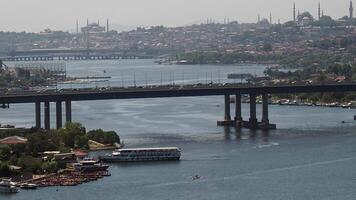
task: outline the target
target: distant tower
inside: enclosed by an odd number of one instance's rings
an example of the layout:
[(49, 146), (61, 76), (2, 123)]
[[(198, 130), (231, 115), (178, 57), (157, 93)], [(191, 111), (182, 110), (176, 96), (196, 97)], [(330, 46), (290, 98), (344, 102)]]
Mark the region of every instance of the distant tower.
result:
[(296, 22), (296, 6), (294, 1), (293, 6), (293, 21)]
[(320, 20), (321, 16), (321, 6), (319, 1), (318, 8), (318, 20)]
[(352, 0), (350, 0), (349, 16), (351, 20), (352, 18), (353, 20), (353, 13), (354, 7), (353, 9), (353, 4)]
[(110, 29), (109, 28), (109, 19), (107, 19), (107, 32), (108, 34)]
[(89, 24), (89, 19), (87, 19), (87, 27)]
[(262, 21), (261, 20), (261, 17), (259, 13), (258, 15), (258, 22)]
[(270, 13), (270, 22), (269, 20), (270, 24), (274, 23), (272, 21), (272, 13)]
[(79, 34), (79, 24), (77, 19), (76, 22), (76, 33)]

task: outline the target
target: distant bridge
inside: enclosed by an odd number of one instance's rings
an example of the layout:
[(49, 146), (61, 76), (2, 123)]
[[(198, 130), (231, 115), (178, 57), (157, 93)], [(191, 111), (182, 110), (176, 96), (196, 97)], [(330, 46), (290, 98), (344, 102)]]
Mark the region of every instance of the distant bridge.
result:
[(4, 57), (0, 57), (1, 60), (6, 61), (37, 61), (60, 60), (103, 60), (124, 59), (147, 59), (153, 57), (145, 54), (135, 53), (130, 53), (122, 51), (111, 49), (35, 49), (28, 51), (11, 51), (8, 55)]
[[(117, 99), (157, 98), (176, 97), (187, 97), (223, 95), (225, 98), (225, 104), (224, 108), (225, 112), (224, 121), (218, 122), (218, 125), (222, 125), (231, 126), (235, 125), (253, 129), (261, 128), (262, 129), (272, 129), (276, 126), (269, 123), (268, 110), (268, 100), (270, 94), (306, 93), (325, 92), (356, 92), (356, 83), (346, 83), (338, 84), (313, 85), (285, 85), (259, 86), (235, 84), (223, 85), (219, 84), (199, 85), (201, 86), (194, 85), (176, 86), (172, 85), (140, 87), (131, 87), (125, 88), (121, 87), (101, 88), (71, 89), (58, 90), (7, 92), (0, 94), (0, 104), (29, 103), (35, 103), (36, 111), (35, 115), (37, 128), (41, 128), (41, 103), (44, 102), (44, 125), (45, 129), (50, 129), (50, 102), (56, 102), (56, 112), (57, 128), (62, 128), (62, 102), (65, 102), (66, 118), (67, 123), (72, 121), (72, 116), (71, 101), (78, 101), (108, 100)], [(246, 121), (243, 120), (241, 110), (241, 95), (248, 94), (250, 98), (250, 118)], [(262, 121), (258, 122), (256, 114), (256, 97), (262, 94)], [(231, 119), (230, 106), (230, 95), (236, 95), (235, 118)]]

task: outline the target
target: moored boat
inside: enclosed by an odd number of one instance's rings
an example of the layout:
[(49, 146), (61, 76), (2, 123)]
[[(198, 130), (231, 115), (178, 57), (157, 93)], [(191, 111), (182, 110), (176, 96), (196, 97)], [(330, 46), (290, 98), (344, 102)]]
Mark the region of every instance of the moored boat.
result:
[(25, 184), (21, 184), (20, 187), (22, 189), (37, 189), (38, 185), (37, 184), (27, 183), (23, 183)]
[(101, 171), (105, 171), (107, 170), (109, 166), (105, 164), (99, 162), (99, 161), (91, 159), (85, 159), (81, 161), (80, 161), (77, 163), (73, 164), (74, 168), (78, 171), (83, 172), (90, 172)]
[(16, 184), (12, 183), (9, 179), (4, 179), (0, 181), (0, 193), (16, 193), (20, 190), (14, 185)]
[(100, 157), (100, 160), (106, 162), (133, 162), (154, 161), (175, 161), (180, 159), (181, 153), (180, 149), (176, 147), (169, 147), (165, 148), (141, 148), (123, 149), (119, 149), (114, 151), (110, 154)]

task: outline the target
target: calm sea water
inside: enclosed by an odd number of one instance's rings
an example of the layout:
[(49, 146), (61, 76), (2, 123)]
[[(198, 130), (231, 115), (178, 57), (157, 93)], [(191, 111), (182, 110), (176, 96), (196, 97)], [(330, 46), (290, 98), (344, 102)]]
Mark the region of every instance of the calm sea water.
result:
[[(71, 187), (40, 188), (34, 191), (22, 191), (17, 195), (4, 196), (0, 195), (0, 199), (25, 200), (70, 200), (85, 199), (92, 200), (143, 199), (147, 200), (154, 199), (180, 200), (187, 199), (271, 199), (356, 199), (356, 124), (353, 120), (354, 110), (335, 108), (300, 107), (286, 106), (270, 106), (270, 121), (278, 125), (278, 130), (267, 132), (253, 132), (246, 130), (225, 129), (216, 126), (216, 121), (223, 117), (223, 96), (211, 97), (146, 99), (85, 102), (73, 102), (73, 119), (84, 124), (89, 129), (100, 128), (117, 131), (128, 147), (145, 147), (176, 146), (182, 148), (182, 157), (180, 162), (162, 163), (114, 164), (110, 166), (111, 176), (98, 181)], [(97, 76), (108, 75), (112, 76), (110, 83), (91, 84), (91, 86), (105, 87), (109, 85), (131, 85), (135, 82), (142, 85), (174, 82), (178, 84), (189, 82), (224, 82), (228, 73), (249, 73), (262, 74), (265, 66), (177, 66), (173, 65), (167, 66), (155, 65), (152, 60), (122, 60), (116, 61), (81, 62), (67, 62), (68, 73), (73, 76)], [(0, 110), (0, 123), (31, 127), (34, 123), (34, 105), (30, 104), (12, 105), (10, 110)], [(244, 117), (248, 119), (248, 104), (243, 104)], [(90, 87), (85, 84), (63, 86), (64, 87)], [(193, 175), (200, 175), (201, 179), (193, 181)]]

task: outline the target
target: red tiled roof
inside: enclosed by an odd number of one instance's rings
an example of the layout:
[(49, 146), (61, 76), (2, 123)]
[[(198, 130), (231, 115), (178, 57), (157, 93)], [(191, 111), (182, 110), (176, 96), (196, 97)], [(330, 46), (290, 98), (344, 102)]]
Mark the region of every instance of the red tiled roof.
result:
[(8, 137), (0, 140), (0, 144), (7, 144), (11, 145), (18, 144), (23, 144), (27, 143), (27, 139), (17, 136), (10, 136), (12, 137)]

